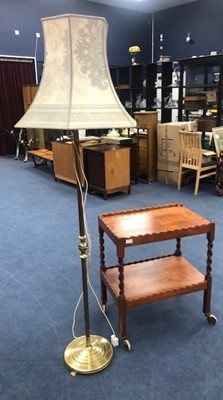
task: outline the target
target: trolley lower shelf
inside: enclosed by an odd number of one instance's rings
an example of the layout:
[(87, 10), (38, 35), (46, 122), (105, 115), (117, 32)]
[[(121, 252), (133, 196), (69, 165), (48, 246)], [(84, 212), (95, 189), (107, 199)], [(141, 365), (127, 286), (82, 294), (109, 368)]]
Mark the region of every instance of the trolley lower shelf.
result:
[[(207, 282), (204, 275), (201, 273), (182, 256), (177, 256), (174, 255), (170, 256), (128, 264), (124, 266), (124, 280), (126, 304), (127, 308), (131, 308), (161, 300), (197, 291), (204, 290), (207, 288)], [(114, 299), (118, 304), (119, 298), (119, 275), (118, 266), (107, 268), (102, 274), (102, 278)]]

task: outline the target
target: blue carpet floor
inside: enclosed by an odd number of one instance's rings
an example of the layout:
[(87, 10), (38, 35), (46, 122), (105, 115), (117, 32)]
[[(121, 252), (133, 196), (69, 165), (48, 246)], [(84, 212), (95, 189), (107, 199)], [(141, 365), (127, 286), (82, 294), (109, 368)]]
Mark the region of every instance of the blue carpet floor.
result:
[[(201, 182), (198, 197), (193, 196), (194, 185), (190, 184), (177, 191), (176, 186), (157, 183), (147, 184), (143, 182), (132, 186), (132, 194), (120, 193), (109, 196), (107, 202), (99, 195), (88, 196), (86, 212), (92, 240), (92, 259), (90, 275), (92, 285), (100, 300), (98, 228), (96, 219), (99, 213), (146, 206), (179, 202), (206, 217), (216, 222), (216, 235), (213, 251), (213, 276), (212, 311), (218, 318), (218, 322), (212, 326), (208, 324), (202, 312), (203, 293), (199, 292), (129, 310), (128, 315), (128, 329), (132, 352), (127, 352), (122, 345), (115, 348), (112, 363), (104, 370), (96, 374), (71, 376), (63, 361), (64, 349), (72, 339), (72, 322), (73, 312), (82, 289), (81, 269), (79, 262), (78, 238), (79, 229), (77, 213), (76, 188), (70, 184), (54, 181), (51, 166), (34, 168), (31, 160), (26, 163), (12, 158), (0, 157), (0, 309), (0, 400), (123, 400), (219, 400), (223, 398), (223, 348), (222, 295), (223, 225), (222, 198), (214, 195), (211, 183)], [(202, 236), (182, 239), (183, 254), (204, 273), (206, 263), (206, 238)], [(89, 295), (91, 332), (109, 339), (112, 333), (90, 290)], [(174, 249), (172, 243), (162, 242), (149, 246), (149, 256), (170, 253)], [(118, 336), (118, 316), (117, 307), (109, 295), (108, 316)], [(128, 251), (126, 260), (148, 258), (148, 246), (141, 246)], [(84, 334), (83, 307), (82, 302), (76, 315), (76, 332), (79, 337)], [(114, 245), (107, 242), (108, 259), (110, 263), (116, 262)]]

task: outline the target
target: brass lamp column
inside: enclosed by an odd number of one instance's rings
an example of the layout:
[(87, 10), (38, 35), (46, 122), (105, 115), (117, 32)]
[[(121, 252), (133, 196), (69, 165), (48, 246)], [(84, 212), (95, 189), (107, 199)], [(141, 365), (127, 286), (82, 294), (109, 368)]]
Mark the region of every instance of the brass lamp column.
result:
[[(111, 343), (101, 336), (95, 335), (90, 335), (90, 322), (89, 313), (88, 290), (88, 262), (87, 247), (88, 249), (87, 238), (85, 228), (82, 200), (80, 190), (78, 190), (77, 195), (79, 215), (79, 246), (82, 271), (83, 298), (84, 304), (85, 335), (75, 339), (69, 344), (65, 350), (64, 357), (65, 362), (72, 371), (87, 374), (93, 373), (102, 370), (112, 361), (113, 351)], [(77, 130), (73, 132), (74, 137), (73, 148), (75, 156), (76, 172), (80, 180), (82, 174), (80, 162), (79, 139)]]
[[(82, 175), (79, 146), (78, 129), (89, 129), (132, 128), (136, 126), (135, 120), (126, 112), (117, 95), (110, 76), (106, 52), (107, 24), (104, 18), (71, 14), (67, 14), (42, 19), (45, 46), (44, 67), (41, 82), (34, 100), (25, 114), (14, 127), (21, 128), (58, 129), (73, 131), (73, 141), (77, 178), (81, 182)], [(111, 344), (105, 338), (90, 334), (90, 325), (88, 295), (88, 248), (81, 192), (81, 186), (77, 184), (78, 211), (79, 221), (79, 245), (82, 273), (85, 328), (85, 335), (75, 339), (65, 348), (64, 359), (66, 364), (74, 373), (90, 374), (104, 369), (112, 360), (113, 350)]]

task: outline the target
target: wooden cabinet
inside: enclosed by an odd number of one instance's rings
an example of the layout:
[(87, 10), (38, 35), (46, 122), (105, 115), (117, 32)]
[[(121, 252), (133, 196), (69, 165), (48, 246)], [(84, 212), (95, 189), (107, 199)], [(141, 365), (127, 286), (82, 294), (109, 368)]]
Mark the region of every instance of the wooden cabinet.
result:
[[(107, 195), (116, 192), (126, 190), (130, 193), (130, 148), (110, 145), (97, 145), (87, 142), (80, 144), (80, 154), (82, 167), (88, 181), (90, 192), (94, 191), (102, 193), (106, 199)], [(55, 179), (60, 179), (75, 184), (77, 184), (75, 170), (75, 158), (72, 143), (70, 142), (53, 141), (52, 144), (54, 171)], [(82, 178), (81, 183), (84, 187), (84, 181)]]
[[(75, 184), (77, 183), (74, 165), (75, 161), (72, 143), (70, 142), (61, 142), (54, 141), (52, 144), (54, 171), (55, 179), (59, 179), (71, 183)], [(80, 144), (80, 153), (82, 166), (83, 168), (83, 148)], [(84, 184), (83, 180), (81, 181), (82, 185)]]
[(113, 145), (99, 145), (97, 146), (86, 147), (84, 151), (86, 155), (86, 165), (89, 188), (89, 192), (95, 191), (103, 194), (106, 200), (108, 194), (109, 194), (126, 190), (130, 194), (130, 148)]
[[(45, 143), (44, 130), (42, 129), (32, 129), (28, 128), (30, 129), (26, 129), (28, 142), (32, 140), (32, 144), (31, 147), (36, 149), (41, 148), (46, 148)], [(30, 85), (26, 85), (22, 87), (23, 97), (24, 111), (26, 112), (31, 104), (36, 94), (38, 89), (38, 85), (36, 84), (32, 84)]]
[[(139, 209), (113, 212), (99, 215), (98, 219), (100, 244), (100, 269), (102, 304), (106, 308), (108, 289), (118, 307), (119, 315), (120, 336), (130, 351), (131, 345), (127, 336), (127, 310), (139, 306), (193, 292), (203, 291), (203, 311), (209, 323), (215, 323), (216, 319), (210, 312), (212, 279), (211, 275), (212, 253), (215, 225), (212, 221), (208, 220), (188, 209), (181, 204), (169, 204)], [(173, 254), (128, 263), (124, 262), (125, 248), (145, 244), (151, 244), (155, 242), (167, 240), (171, 242), (176, 238), (176, 246)], [(194, 236), (203, 234), (207, 240), (207, 257), (204, 253), (204, 265), (206, 261), (206, 271), (201, 272), (182, 256), (181, 241), (184, 237)], [(115, 244), (118, 261), (117, 265), (109, 266), (105, 264), (106, 258), (104, 233)], [(193, 248), (194, 238), (191, 244)]]
[[(139, 176), (145, 176), (148, 182), (151, 181), (155, 181), (157, 177), (157, 111), (149, 111), (147, 112), (135, 112), (134, 117), (137, 122), (137, 128), (139, 129), (138, 138), (138, 172)], [(140, 130), (144, 130), (145, 134), (140, 134)]]
[(53, 159), (54, 163), (54, 174), (56, 179), (64, 180), (65, 181), (76, 184), (76, 178), (74, 168), (74, 161), (73, 148), (71, 142), (67, 143), (60, 142), (54, 141), (56, 142), (52, 142)]

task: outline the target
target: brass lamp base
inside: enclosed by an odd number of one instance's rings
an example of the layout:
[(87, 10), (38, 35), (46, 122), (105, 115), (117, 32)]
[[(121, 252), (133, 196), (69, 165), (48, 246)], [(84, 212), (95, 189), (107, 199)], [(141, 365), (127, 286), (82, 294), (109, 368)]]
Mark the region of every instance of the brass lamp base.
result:
[(86, 341), (86, 336), (82, 336), (73, 340), (66, 348), (64, 354), (64, 358), (65, 362), (70, 369), (76, 373), (86, 374), (90, 374), (101, 371), (109, 365), (112, 359), (113, 353), (113, 349), (111, 343), (104, 338), (96, 335), (90, 335), (90, 344), (91, 345), (87, 346)]

